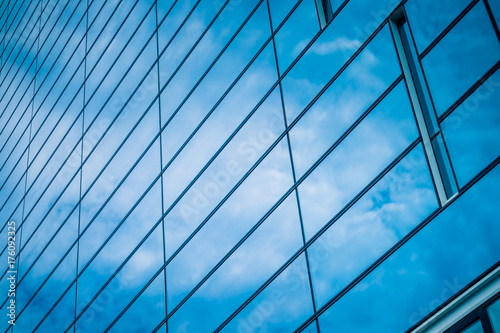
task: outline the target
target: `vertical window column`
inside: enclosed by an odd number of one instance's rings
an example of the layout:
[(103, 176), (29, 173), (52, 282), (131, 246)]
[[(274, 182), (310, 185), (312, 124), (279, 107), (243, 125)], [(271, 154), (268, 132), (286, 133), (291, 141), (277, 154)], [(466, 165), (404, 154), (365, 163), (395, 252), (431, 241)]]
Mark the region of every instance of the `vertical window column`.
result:
[(332, 20), (333, 16), (333, 13), (330, 0), (315, 0), (318, 17), (321, 29), (324, 29), (328, 23)]
[(437, 116), (431, 101), (428, 88), (418, 59), (414, 41), (410, 32), (409, 27), (402, 8), (398, 11), (396, 11), (390, 22), (391, 31), (395, 42), (398, 55), (407, 86), (417, 123), (422, 139), (426, 155), (430, 168), (433, 180), (438, 196), (440, 202), (442, 206), (452, 197), (458, 192), (458, 188), (455, 176), (451, 166), (450, 159), (444, 143), (443, 138), (437, 123)]

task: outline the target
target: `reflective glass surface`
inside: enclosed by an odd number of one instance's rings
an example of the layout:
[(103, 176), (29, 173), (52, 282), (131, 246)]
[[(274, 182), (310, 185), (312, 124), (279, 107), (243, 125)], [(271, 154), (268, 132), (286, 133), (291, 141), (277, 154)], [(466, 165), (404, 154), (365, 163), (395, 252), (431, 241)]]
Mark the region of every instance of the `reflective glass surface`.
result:
[(424, 0), (410, 0), (405, 3), (405, 8), (416, 45), (417, 49), (420, 53), (426, 49), (435, 39), (460, 13), (471, 1), (469, 0), (444, 0), (440, 1)]
[[(499, 261), (497, 214), (499, 146), (498, 94), (500, 49), (496, 23), (500, 1), (354, 0), (234, 0), (32, 1), (0, 1), (0, 299), (0, 332), (291, 332), (401, 332), (411, 327)], [(439, 190), (444, 182), (456, 184), (448, 199)], [(423, 102), (436, 107), (438, 115), (419, 113)], [(423, 70), (413, 82), (404, 62)], [(400, 37), (392, 27), (405, 23), (408, 31)], [(417, 48), (409, 58), (400, 40)], [(495, 304), (488, 310), (496, 329)]]
[(465, 329), (460, 332), (462, 333), (483, 333), (484, 331), (482, 325), (480, 321), (478, 321), (476, 322)]
[(438, 116), (442, 115), (448, 108), (492, 67), (500, 58), (500, 45), (482, 0), (442, 39), (422, 61), (422, 65), (428, 82)]
[(490, 320), (495, 333), (500, 332), (500, 300), (497, 300), (487, 308), (488, 313), (489, 317)]
[(500, 103), (500, 92), (498, 88), (500, 81), (500, 72), (497, 72), (487, 80), (467, 99), (452, 113), (441, 123), (444, 137), (448, 146), (449, 153), (454, 166), (458, 181), (461, 186), (465, 185), (475, 175), (500, 155), (500, 147), (498, 143), (500, 139), (500, 115), (498, 111), (498, 106)]
[[(333, 330), (346, 332), (370, 330), (372, 332), (405, 331), (432, 311), (445, 300), (457, 293), (486, 269), (497, 262), (500, 245), (496, 239), (500, 231), (493, 204), (500, 199), (500, 192), (497, 185), (500, 180), (500, 167), (497, 167), (452, 204), (399, 249), (326, 311), (319, 319), (320, 326)], [(384, 316), (389, 311), (392, 316)], [(370, 301), (372, 306), (366, 306)]]

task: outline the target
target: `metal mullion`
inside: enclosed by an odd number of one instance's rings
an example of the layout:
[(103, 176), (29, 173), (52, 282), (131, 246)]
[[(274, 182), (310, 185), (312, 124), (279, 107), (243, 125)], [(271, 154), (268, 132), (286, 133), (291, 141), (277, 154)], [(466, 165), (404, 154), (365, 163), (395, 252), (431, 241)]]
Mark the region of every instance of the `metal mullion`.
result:
[(448, 33), (450, 31), (459, 23), (464, 16), (468, 14), (468, 12), (481, 0), (472, 0), (466, 8), (447, 26), (431, 43), (428, 47), (426, 47), (424, 51), (422, 51), (418, 57), (419, 62), (420, 61), (439, 43)]
[[(2, 42), (5, 42), (9, 31), (18, 15), (26, 0), (23, 0), (17, 11), (14, 15), (12, 19), (12, 21), (8, 27), (6, 27), (5, 34), (2, 39)], [(19, 21), (14, 29), (15, 32), (19, 26), (19, 25), (24, 17), (28, 11), (26, 10), (23, 14)], [(35, 7), (28, 20), (29, 23), (29, 21), (38, 7), (38, 3), (36, 3)], [(14, 5), (5, 22), (2, 26), (3, 27), (7, 22), (10, 15), (15, 8), (15, 5)], [(13, 37), (13, 34), (12, 34), (6, 44), (10, 43)], [(34, 3), (33, 0), (30, 0), (30, 3), (29, 3), (27, 8), (30, 8), (31, 4)], [(0, 66), (0, 71), (4, 69), (4, 64), (2, 64), (1, 68)], [(5, 50), (2, 50), (1, 56), (4, 56)], [(6, 59), (9, 57), (13, 50), (12, 49)], [(17, 44), (17, 40), (13, 47)], [(24, 30), (26, 26), (22, 29)]]
[(411, 67), (420, 65), (411, 62), (419, 60), (411, 59), (411, 51), (405, 43), (411, 43), (412, 41), (407, 39), (412, 36), (402, 36), (400, 31), (404, 29), (404, 24), (408, 24), (405, 18), (403, 18), (404, 22), (400, 22), (390, 21), (390, 26), (398, 57), (402, 70), (406, 80), (406, 84), (416, 121), (417, 126), (423, 141), (424, 150), (438, 198), (442, 207), (453, 194), (448, 192), (445, 185), (445, 180), (449, 180), (449, 176), (438, 163), (437, 156), (438, 150), (434, 148), (431, 137), (432, 121), (430, 125), (427, 118), (433, 116), (429, 114), (433, 111), (426, 109), (431, 106), (426, 104), (424, 97), (418, 95), (418, 89), (427, 89), (427, 84), (417, 81), (418, 77), (418, 73), (414, 73), (415, 69)]
[[(156, 53), (157, 81), (158, 103), (158, 132), (160, 133), (159, 140), (159, 150), (160, 160), (159, 169), (161, 173), (163, 165), (163, 137), (161, 134), (162, 120), (161, 95), (160, 72), (160, 62), (159, 37), (158, 6), (155, 2), (155, 13), (156, 35)], [(164, 312), (166, 316), (168, 312), (167, 303), (167, 281), (166, 270), (163, 270), (163, 280), (164, 278), (163, 285), (164, 291), (163, 295), (164, 299)], [(162, 242), (163, 262), (167, 261), (166, 260), (166, 249), (165, 226), (165, 222), (162, 218), (161, 226), (162, 232)], [(161, 205), (161, 210), (162, 216), (165, 212), (164, 197), (164, 179), (162, 173), (160, 177)], [(166, 325), (165, 333), (168, 333), (168, 325)], [(74, 321), (76, 322), (76, 307)], [(193, 46), (192, 49), (193, 49), (197, 46)], [(79, 281), (77, 279), (76, 283)]]
[[(8, 75), (14, 66), (21, 52), (28, 41), (35, 27), (39, 20), (41, 20), (41, 15), (35, 22), (29, 33), (18, 52), (14, 59), (10, 61), (11, 64), (4, 77), (0, 83), (0, 87), (2, 87)], [(35, 39), (26, 53), (22, 61), (14, 75), (13, 80), (9, 84), (5, 90), (5, 91), (0, 99), (2, 101), (9, 89), (12, 82), (19, 71), (22, 65), (29, 55), (36, 42), (36, 37)], [(6, 59), (7, 61), (19, 40), (17, 39), (11, 51)], [(42, 13), (44, 12), (49, 3), (48, 1), (43, 9)], [(45, 21), (43, 29), (48, 21)], [(51, 15), (55, 8), (54, 7), (51, 13)], [(57, 3), (61, 0), (57, 0), (56, 4)]]
[[(305, 256), (306, 266), (313, 310), (313, 313), (316, 313), (316, 300), (312, 281), (309, 258), (308, 254), (306, 249)], [(297, 207), (302, 240), (302, 245), (305, 245), (306, 241), (303, 218), (301, 208), (298, 190), (298, 188), (295, 188), (295, 199)], [(289, 157), (294, 185), (297, 181), (291, 143), (289, 132), (286, 135), (287, 140)], [(318, 14), (320, 20), (320, 25), (322, 29), (326, 26), (326, 21), (327, 17), (324, 12), (325, 8), (323, 7), (322, 0), (317, 0), (316, 2)], [(282, 85), (280, 80), (279, 87), (281, 106), (283, 114), (284, 124), (285, 130), (288, 126)], [(275, 38), (273, 36), (273, 50), (277, 74), (277, 78), (280, 79), (280, 68), (277, 53)], [(269, 0), (266, 0), (267, 3), (268, 15), (271, 31), (273, 31), (273, 26), (270, 7), (269, 4)], [(318, 333), (321, 332), (318, 324), (316, 321), (316, 329)], [(321, 2), (322, 7), (318, 7), (318, 2)], [(325, 20), (323, 23), (321, 20), (322, 16)], [(322, 13), (319, 12), (320, 8), (322, 9)], [(331, 6), (329, 1), (327, 5)], [(329, 9), (331, 16), (331, 7)]]
[[(402, 246), (435, 218), (473, 186), (483, 177), (497, 166), (500, 164), (500, 157), (498, 157), (463, 187), (463, 191), (454, 196), (447, 202), (445, 206), (438, 208), (399, 241), (390, 249), (380, 257), (366, 269), (355, 279), (347, 286), (333, 297), (320, 309), (318, 313), (308, 319), (305, 323), (309, 323), (313, 320), (319, 318), (319, 316), (329, 309), (329, 307), (337, 301), (361, 281), (394, 253)], [(307, 326), (304, 323), (296, 332), (298, 332)]]
[[(49, 75), (56, 63), (62, 52), (60, 52), (51, 67), (48, 71), (47, 74), (29, 102), (28, 105), (23, 112), (20, 118), (7, 138), (4, 143), (4, 144), (0, 150), (0, 152), (4, 149), (8, 141), (11, 137), (19, 124), (22, 118), (26, 113), (29, 107), (29, 104), (32, 103), (36, 95)], [(27, 130), (28, 125), (23, 131), (18, 140), (10, 152), (5, 161), (0, 168), (0, 172), (1, 171), (17, 146), (22, 137)], [(35, 76), (38, 74), (53, 48), (54, 48), (55, 44), (61, 35), (59, 35), (49, 51), (47, 55), (34, 75)], [(32, 79), (28, 85), (28, 86), (15, 107), (14, 106), (14, 110), (16, 110), (29, 89), (34, 79)], [(66, 47), (73, 35), (77, 28), (75, 28), (63, 48), (64, 49)], [(67, 62), (63, 69), (64, 70), (78, 47), (77, 47)], [(73, 15), (78, 7), (77, 6), (71, 15), (70, 20)], [(4, 127), (0, 132), (0, 135), (6, 127), (7, 122)], [(62, 29), (63, 31), (69, 22), (69, 20)], [(56, 83), (61, 75), (61, 73), (55, 81)], [(38, 112), (39, 108), (38, 107), (35, 117)], [(53, 28), (56, 26), (54, 24)], [(23, 76), (22, 80), (25, 78)], [(54, 82), (53, 86), (56, 84)], [(49, 92), (53, 89), (51, 88)], [(26, 77), (27, 71), (25, 75)]]

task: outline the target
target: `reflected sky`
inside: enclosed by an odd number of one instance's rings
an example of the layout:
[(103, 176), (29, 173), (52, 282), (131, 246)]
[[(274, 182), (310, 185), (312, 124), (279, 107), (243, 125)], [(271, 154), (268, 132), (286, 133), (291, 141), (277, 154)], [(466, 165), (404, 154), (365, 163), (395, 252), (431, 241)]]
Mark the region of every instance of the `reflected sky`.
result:
[(438, 116), (442, 115), (459, 97), (500, 59), (500, 45), (484, 5), (481, 1), (450, 31), (422, 61), (422, 65), (428, 82)]
[[(39, 52), (12, 43), (2, 44), (0, 95), (0, 199), (1, 237), (6, 237), (5, 221), (16, 220), (22, 227), (22, 251), (19, 258), (18, 331), (62, 331), (74, 325), (77, 331), (98, 332), (109, 328), (115, 332), (151, 331), (169, 314), (168, 329), (172, 332), (211, 332), (224, 323), (223, 332), (292, 332), (366, 268), (437, 208), (437, 201), (409, 99), (388, 25), (380, 26), (397, 5), (397, 1), (350, 0), (326, 29), (320, 32), (315, 0), (289, 1), (230, 0), (209, 28), (224, 1), (157, 1), (148, 0), (116, 2), (93, 3), (88, 12), (87, 55), (84, 65), (85, 1), (54, 9), (61, 19), (41, 15), (48, 25), (41, 31)], [(384, 308), (386, 297), (380, 297), (363, 315), (372, 332), (379, 327), (406, 327), (408, 319), (422, 318), (416, 303), (426, 305), (440, 286), (463, 284), (490, 266), (494, 256), (493, 236), (498, 234), (487, 206), (478, 203), (485, 193), (491, 194), (484, 200), (496, 200), (497, 170), (466, 193), (343, 298), (318, 320), (324, 330), (352, 331), (354, 306), (375, 287), (384, 286), (368, 296), (390, 294), (403, 283), (422, 286), (425, 291), (416, 296), (408, 289), (402, 294), (412, 300), (397, 309), (403, 315), (388, 319), (375, 313)], [(422, 61), (436, 107), (442, 113), (500, 58), (500, 47), (481, 0)], [(461, 187), (498, 157), (498, 73), (493, 76), (440, 124)], [(466, 1), (430, 3), (409, 0), (406, 9), (420, 52), (466, 7)], [(415, 148), (309, 247), (290, 263), (296, 252), (413, 142)], [(457, 237), (463, 242), (449, 247), (456, 253), (464, 253), (468, 272), (461, 272), (452, 264), (453, 254), (435, 239)], [(296, 198), (293, 181), (306, 174)], [(277, 276), (254, 297), (253, 293), (278, 271)], [(452, 220), (469, 228), (470, 234), (461, 233)], [(319, 92), (339, 72), (339, 76), (320, 97)], [(471, 210), (482, 218), (470, 227)], [(442, 268), (435, 252), (450, 260)], [(316, 166), (317, 162), (337, 141), (338, 145)], [(2, 242), (0, 258), (5, 264), (7, 255)], [(378, 34), (360, 50), (371, 34), (380, 27)], [(334, 13), (343, 1), (331, 0)], [(314, 105), (302, 116), (303, 108), (317, 98)], [(469, 252), (464, 250), (473, 242), (482, 243)], [(33, 12), (33, 5), (24, 4), (21, 11)], [(12, 30), (3, 29), (0, 35), (11, 38)], [(252, 234), (236, 249), (235, 245), (252, 230)], [(276, 55), (270, 39), (275, 28)], [(317, 332), (314, 322), (303, 332)], [(446, 15), (422, 15), (426, 12), (446, 12)], [(155, 36), (156, 25), (169, 13)], [(290, 69), (279, 86), (278, 77)], [(499, 2), (491, 0), (494, 13)], [(292, 65), (303, 50), (305, 55)], [(33, 34), (26, 41), (38, 41)], [(295, 11), (282, 22), (297, 3)]]
[(368, 331), (375, 332), (402, 332), (416, 323), (447, 299), (456, 293), (480, 274), (497, 262), (500, 249), (498, 238), (500, 231), (497, 217), (494, 208), (500, 197), (498, 186), (500, 179), (500, 166), (495, 169), (432, 221), (338, 301), (319, 318), (320, 326), (342, 332)]

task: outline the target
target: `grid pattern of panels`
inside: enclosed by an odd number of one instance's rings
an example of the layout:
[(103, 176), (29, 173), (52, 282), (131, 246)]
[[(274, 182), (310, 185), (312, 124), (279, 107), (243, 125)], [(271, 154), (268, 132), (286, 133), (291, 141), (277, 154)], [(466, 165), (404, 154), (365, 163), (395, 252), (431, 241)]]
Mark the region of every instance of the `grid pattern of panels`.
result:
[[(396, 332), (407, 331), (467, 285), (499, 263), (500, 224), (494, 207), (500, 200), (500, 76), (500, 1), (496, 0), (131, 0), (11, 0), (0, 3), (0, 282), (1, 332)], [(11, 252), (7, 241), (12, 220), (16, 226), (14, 295), (8, 298)], [(15, 300), (15, 326), (5, 315)]]

